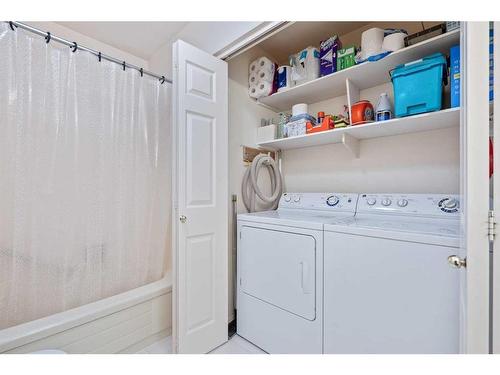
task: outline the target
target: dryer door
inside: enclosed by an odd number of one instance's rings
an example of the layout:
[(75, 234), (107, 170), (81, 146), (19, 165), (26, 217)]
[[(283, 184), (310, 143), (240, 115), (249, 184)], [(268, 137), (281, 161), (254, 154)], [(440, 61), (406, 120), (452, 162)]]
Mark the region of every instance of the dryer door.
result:
[(246, 294), (294, 314), (309, 320), (314, 320), (316, 316), (315, 302), (316, 298), (316, 241), (313, 236), (283, 231), (279, 231), (242, 225), (241, 231), (240, 268), (240, 275), (241, 291)]

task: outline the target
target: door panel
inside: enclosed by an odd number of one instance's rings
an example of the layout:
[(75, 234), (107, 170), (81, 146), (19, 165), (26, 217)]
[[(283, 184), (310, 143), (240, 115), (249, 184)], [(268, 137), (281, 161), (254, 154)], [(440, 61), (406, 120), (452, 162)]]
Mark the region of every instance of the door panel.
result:
[(215, 205), (213, 194), (214, 186), (213, 172), (215, 168), (214, 163), (215, 161), (213, 135), (215, 128), (215, 119), (210, 117), (192, 113), (187, 113), (186, 125), (187, 139), (186, 145), (187, 149), (186, 155), (187, 199), (186, 204), (191, 208), (202, 205)]
[(174, 351), (181, 353), (205, 353), (227, 341), (228, 306), (228, 195), (227, 74), (227, 64), (220, 60), (182, 41), (177, 41), (174, 45), (174, 116), (176, 147), (176, 185), (174, 222), (176, 226), (173, 255), (174, 265)]
[(243, 225), (240, 233), (241, 237), (240, 276), (241, 290), (245, 293), (277, 307), (310, 320), (314, 320), (316, 316), (316, 290), (315, 286), (316, 272), (316, 242), (313, 236), (294, 233), (258, 228)]

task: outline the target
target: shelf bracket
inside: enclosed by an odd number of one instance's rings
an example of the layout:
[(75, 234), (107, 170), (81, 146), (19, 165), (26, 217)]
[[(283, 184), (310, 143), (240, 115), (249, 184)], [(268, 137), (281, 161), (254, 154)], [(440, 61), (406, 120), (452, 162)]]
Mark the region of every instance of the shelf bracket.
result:
[(359, 158), (359, 151), (360, 147), (359, 143), (359, 139), (349, 134), (343, 132), (342, 137), (342, 144), (352, 153), (355, 158)]

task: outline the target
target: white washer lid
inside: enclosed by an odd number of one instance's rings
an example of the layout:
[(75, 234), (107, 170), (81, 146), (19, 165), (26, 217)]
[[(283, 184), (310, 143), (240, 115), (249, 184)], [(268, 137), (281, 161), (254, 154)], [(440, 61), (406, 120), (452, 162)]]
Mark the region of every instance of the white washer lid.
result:
[(278, 209), (278, 210), (241, 214), (238, 215), (238, 221), (270, 224), (294, 227), (306, 229), (319, 230), (323, 230), (323, 224), (334, 222), (340, 218), (354, 217), (352, 213), (339, 212), (335, 213), (331, 213), (319, 210), (289, 209)]
[(354, 218), (344, 218), (324, 226), (325, 231), (364, 235), (369, 236), (388, 238), (399, 240), (434, 244), (438, 245), (458, 247), (459, 245), (460, 231), (459, 220), (419, 218), (397, 217), (392, 216), (390, 217), (379, 215), (361, 215)]

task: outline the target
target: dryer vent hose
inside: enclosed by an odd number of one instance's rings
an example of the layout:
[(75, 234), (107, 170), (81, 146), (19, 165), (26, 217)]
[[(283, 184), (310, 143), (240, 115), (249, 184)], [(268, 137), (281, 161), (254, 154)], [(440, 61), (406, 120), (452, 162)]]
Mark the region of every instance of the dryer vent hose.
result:
[[(242, 200), (248, 212), (255, 212), (257, 208), (267, 210), (276, 209), (278, 205), (283, 189), (282, 177), (278, 167), (274, 159), (266, 154), (259, 154), (254, 159), (251, 165), (247, 169), (244, 175), (242, 183)], [(262, 192), (258, 185), (258, 179), (260, 171), (262, 167), (266, 167), (269, 173), (271, 184), (271, 195), (267, 196)], [(257, 197), (260, 200), (257, 202)]]

